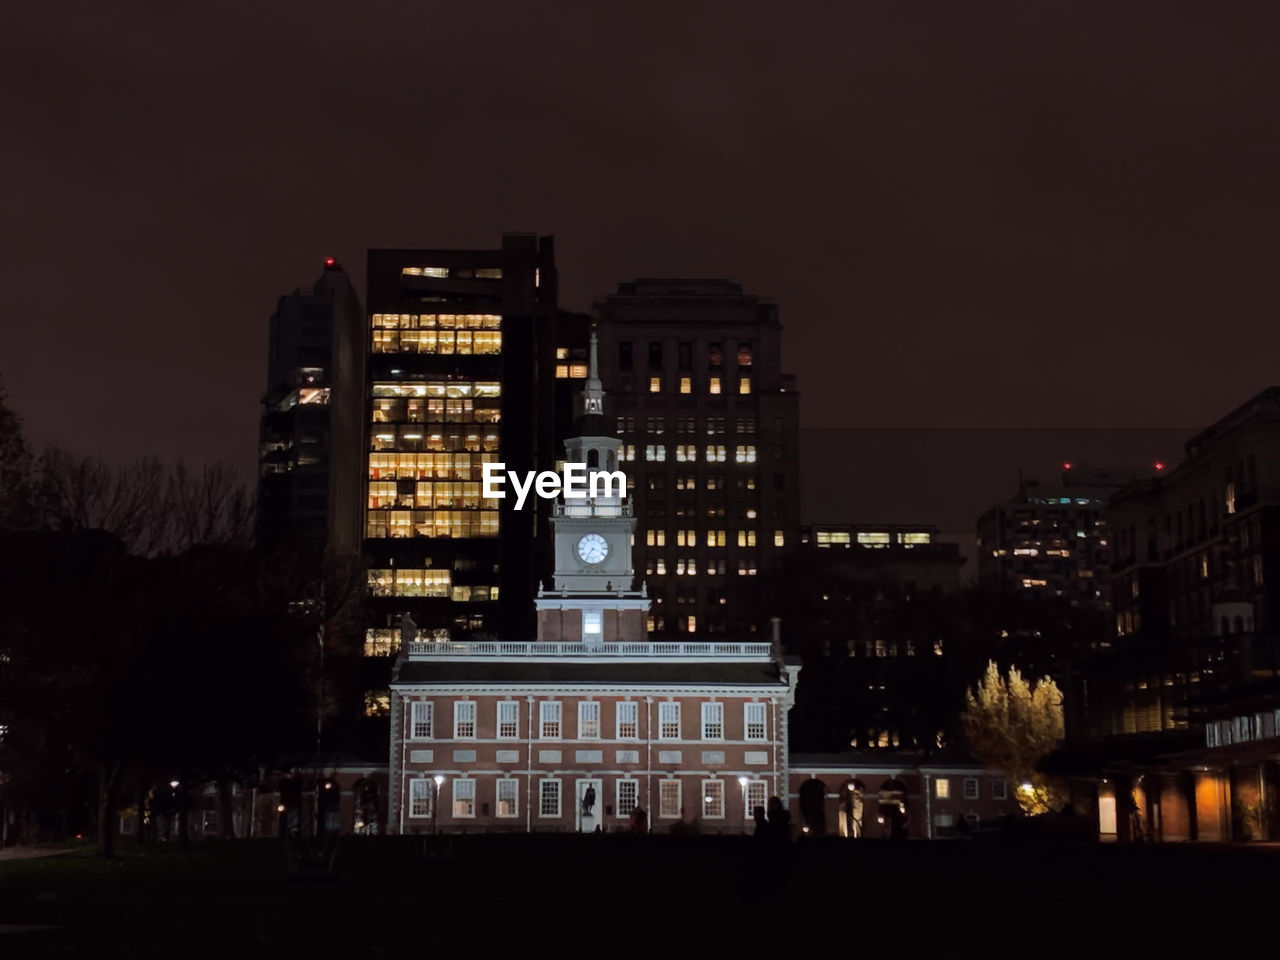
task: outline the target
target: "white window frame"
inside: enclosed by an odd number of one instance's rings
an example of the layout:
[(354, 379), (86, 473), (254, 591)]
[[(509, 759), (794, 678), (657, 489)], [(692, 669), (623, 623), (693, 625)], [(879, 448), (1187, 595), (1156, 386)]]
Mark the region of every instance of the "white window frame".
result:
[[(500, 777), (495, 782), (495, 816), (500, 819), (515, 818), (519, 816), (519, 779), (512, 777)], [(511, 807), (509, 813), (503, 813), (503, 794), (503, 787), (510, 785), (511, 795)]]
[[(713, 741), (720, 742), (724, 740), (724, 703), (719, 701), (701, 703), (701, 739), (705, 741)], [(718, 726), (718, 733), (714, 730)]]
[[(543, 778), (539, 781), (538, 819), (559, 819), (562, 814), (563, 803), (562, 784), (561, 780), (557, 778)], [(555, 813), (544, 812), (546, 798), (545, 793), (546, 787), (551, 784), (555, 784)]]
[(974, 800), (979, 799), (980, 795), (979, 780), (975, 777), (968, 777), (963, 779), (962, 792), (962, 798), (966, 800)]
[[(701, 782), (700, 805), (703, 819), (721, 820), (725, 818), (725, 781), (721, 779), (708, 779)], [(712, 807), (712, 802), (708, 800), (709, 793), (718, 795), (719, 807), (719, 813), (708, 812)]]
[[(766, 781), (762, 779), (748, 780), (743, 791), (744, 811), (744, 822), (752, 822), (754, 809), (758, 805), (767, 810), (768, 798), (768, 786)], [(758, 791), (759, 803), (755, 803), (752, 795)]]
[[(430, 700), (413, 700), (410, 706), (410, 740), (429, 740), (433, 738), (434, 702)], [(419, 732), (420, 728), (425, 728), (425, 732)]]
[[(454, 722), (453, 739), (458, 740), (476, 740), (477, 714), (477, 703), (472, 700), (454, 701)], [(470, 733), (464, 733), (462, 727), (463, 723), (470, 723)], [(464, 717), (468, 712), (470, 716), (469, 720)]]
[[(495, 719), (497, 740), (513, 740), (519, 738), (519, 727), (520, 705), (518, 701), (510, 700), (506, 700), (497, 702)], [(511, 727), (510, 732), (504, 732), (504, 724)], [(504, 712), (511, 715), (504, 719)]]
[[(658, 781), (659, 807), (659, 818), (664, 819), (679, 819), (682, 815), (683, 806), (682, 789), (682, 781), (678, 778), (669, 778)], [(670, 813), (666, 812), (665, 798), (663, 787), (669, 784), (675, 784), (675, 811)]]
[[(630, 816), (631, 812), (639, 806), (639, 780), (634, 778), (623, 777), (615, 781), (615, 810), (618, 817), (625, 818)], [(623, 784), (631, 786), (633, 790), (632, 805), (630, 809), (624, 809), (623, 798)]]
[(603, 641), (603, 610), (597, 609), (583, 609), (582, 614), (582, 642), (590, 646), (599, 646)]
[[(681, 739), (680, 735), (681, 705), (678, 701), (661, 701), (658, 705), (658, 741), (677, 741)], [(668, 735), (666, 731), (669, 724), (673, 724), (676, 732), (672, 735)], [(664, 719), (664, 714), (668, 715)]]
[[(427, 818), (431, 816), (434, 783), (430, 778), (418, 777), (409, 780), (409, 791), (408, 814), (409, 818)], [(421, 801), (423, 812), (415, 812), (414, 801)]]
[[(593, 700), (587, 700), (578, 702), (578, 740), (586, 740), (597, 741), (602, 739), (601, 720), (601, 702)], [(596, 725), (594, 735), (590, 735), (587, 731), (587, 724), (592, 722)], [(594, 718), (587, 717), (594, 712)]]
[[(616, 704), (615, 721), (615, 735), (617, 740), (639, 740), (639, 721), (638, 712), (639, 704), (635, 701), (621, 701)], [(632, 725), (634, 732), (629, 735), (624, 735), (623, 726), (624, 722)]]
[[(563, 716), (562, 705), (561, 701), (545, 700), (540, 702), (539, 709), (539, 739), (554, 740), (559, 740), (563, 738)], [(554, 733), (548, 733), (548, 726), (554, 723)]]
[[(476, 815), (476, 780), (472, 778), (459, 777), (453, 779), (451, 783), (452, 799), (452, 814), (455, 819), (474, 819)], [(465, 805), (460, 813), (459, 804), (469, 804), (469, 810)]]
[[(748, 741), (768, 741), (768, 711), (766, 702), (757, 701), (744, 703), (744, 739)], [(752, 713), (759, 713), (758, 725), (759, 729), (759, 735), (753, 735), (752, 730), (753, 724)]]

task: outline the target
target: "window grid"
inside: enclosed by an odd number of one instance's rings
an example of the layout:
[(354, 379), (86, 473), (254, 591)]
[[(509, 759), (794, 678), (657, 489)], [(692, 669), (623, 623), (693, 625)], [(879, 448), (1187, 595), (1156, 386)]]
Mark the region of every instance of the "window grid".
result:
[(497, 779), (496, 800), (496, 817), (501, 818), (513, 818), (518, 816), (518, 780), (511, 778)]
[(618, 817), (628, 817), (637, 808), (638, 794), (638, 781), (633, 779), (622, 779), (617, 781), (616, 811)]
[(600, 717), (600, 703), (596, 701), (583, 701), (578, 704), (578, 735), (581, 740), (599, 740), (601, 736)]
[(414, 817), (427, 817), (431, 816), (432, 782), (427, 778), (417, 778), (410, 781), (410, 805), (409, 816)]
[(745, 739), (758, 741), (767, 739), (767, 727), (766, 704), (761, 702), (749, 703), (744, 705), (744, 719)]
[(616, 738), (620, 740), (638, 739), (638, 703), (633, 702), (621, 702), (617, 704), (616, 727)]
[(707, 819), (724, 819), (724, 780), (707, 780), (702, 782), (702, 816)]
[(757, 807), (765, 808), (767, 804), (767, 792), (765, 780), (755, 780), (747, 782), (744, 820), (751, 821), (754, 816), (754, 812)]
[(411, 709), (411, 739), (428, 739), (432, 738), (433, 703), (429, 701), (413, 701)]
[(515, 701), (500, 701), (497, 707), (497, 735), (499, 739), (514, 739), (518, 737), (519, 717), (519, 703)]
[(452, 784), (453, 798), (453, 817), (458, 818), (475, 818), (475, 789), (476, 781), (472, 779), (459, 778), (454, 780)]
[(561, 785), (559, 780), (551, 779), (544, 779), (539, 781), (540, 788), (539, 805), (539, 817), (544, 818), (558, 818), (561, 814)]
[(664, 702), (659, 704), (659, 740), (676, 740), (680, 738), (680, 704), (676, 702)]
[(724, 740), (723, 712), (723, 703), (702, 703), (702, 740)]
[(462, 701), (454, 703), (454, 739), (475, 739), (476, 733), (476, 703), (472, 701)]
[(970, 800), (978, 799), (979, 793), (978, 780), (975, 778), (966, 778), (963, 783), (963, 799)]
[(557, 701), (544, 701), (540, 706), (540, 738), (545, 739), (559, 739), (561, 735), (561, 704)]

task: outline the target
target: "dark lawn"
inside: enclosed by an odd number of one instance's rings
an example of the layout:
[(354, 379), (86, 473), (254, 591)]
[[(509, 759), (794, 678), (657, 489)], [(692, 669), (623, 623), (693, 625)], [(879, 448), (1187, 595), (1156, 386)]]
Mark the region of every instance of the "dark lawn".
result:
[(447, 861), (423, 860), (421, 840), (343, 838), (331, 880), (294, 876), (284, 841), (249, 841), (142, 855), (127, 851), (110, 863), (79, 854), (0, 864), (0, 924), (55, 924), (55, 931), (0, 935), (0, 959), (49, 956), (138, 957), (272, 956), (425, 957), (440, 947), (463, 947), (457, 958), (556, 956), (603, 960), (621, 956), (755, 956), (781, 949), (779, 956), (858, 956), (867, 950), (888, 950), (884, 958), (1011, 957), (1180, 957), (1216, 955), (1257, 942), (1266, 957), (1280, 953), (1270, 929), (1280, 887), (1280, 847), (1042, 845), (999, 841), (910, 842), (811, 840), (795, 844), (781, 861), (751, 838), (457, 837)]

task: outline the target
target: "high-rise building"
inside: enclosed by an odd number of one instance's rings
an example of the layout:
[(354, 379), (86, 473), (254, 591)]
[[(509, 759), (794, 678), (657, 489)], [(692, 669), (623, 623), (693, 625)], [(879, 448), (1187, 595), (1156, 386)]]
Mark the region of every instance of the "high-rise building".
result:
[(654, 598), (650, 631), (657, 636), (740, 634), (760, 626), (746, 621), (747, 605), (728, 602), (756, 575), (776, 563), (799, 533), (798, 399), (795, 378), (782, 372), (781, 329), (776, 305), (725, 280), (640, 280), (624, 283), (600, 303), (602, 376), (610, 395), (623, 464), (639, 505), (636, 534), (636, 562)]
[[(366, 305), (369, 317), (367, 467), (364, 542), (370, 600), (366, 655), (377, 657), (396, 653), (404, 615), (410, 616), (421, 636), (433, 639), (533, 635), (532, 597), (551, 561), (546, 553), (547, 503), (533, 497), (518, 511), (514, 500), (482, 497), (482, 465), (501, 462), (512, 471), (555, 468), (558, 434), (570, 421), (570, 384), (585, 379), (587, 318), (559, 312), (552, 238), (508, 233), (497, 250), (369, 250)], [(377, 712), (388, 701), (378, 695), (368, 708)]]
[(1104, 470), (1064, 462), (1060, 485), (1049, 487), (1032, 480), (1022, 482), (1017, 496), (988, 510), (977, 522), (978, 584), (994, 594), (1063, 598), (1070, 603), (1105, 609), (1111, 604), (1109, 576), (1111, 544), (1103, 512), (1110, 496), (1136, 478), (1163, 470), (1162, 463), (1148, 470)]
[(352, 554), (359, 549), (362, 493), (363, 321), (359, 300), (344, 269), (331, 257), (309, 293), (300, 289), (281, 298), (270, 320), (267, 382), (260, 425), (258, 539), (264, 543), (290, 542)]

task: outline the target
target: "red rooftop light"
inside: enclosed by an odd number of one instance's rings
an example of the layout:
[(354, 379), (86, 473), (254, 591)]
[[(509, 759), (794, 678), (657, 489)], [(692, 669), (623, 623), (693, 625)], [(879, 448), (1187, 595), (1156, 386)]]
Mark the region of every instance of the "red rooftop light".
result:
[(1072, 468), (1072, 464), (1069, 462), (1063, 462), (1062, 466), (1064, 470), (1069, 470)]
[(335, 258), (331, 257), (327, 257), (324, 262), (327, 267), (333, 267), (336, 263)]
[(1165, 469), (1165, 463), (1158, 461), (1154, 464), (1154, 468), (1158, 471), (1161, 471)]

